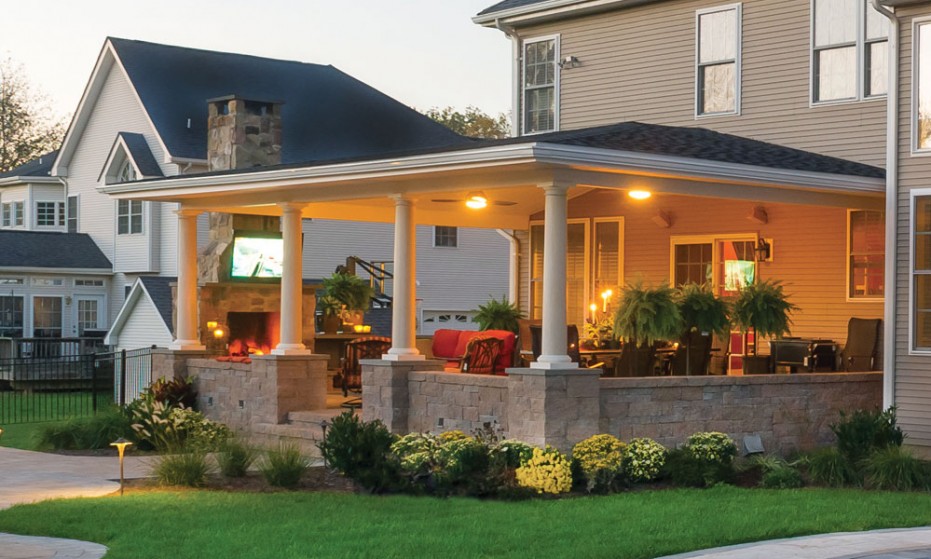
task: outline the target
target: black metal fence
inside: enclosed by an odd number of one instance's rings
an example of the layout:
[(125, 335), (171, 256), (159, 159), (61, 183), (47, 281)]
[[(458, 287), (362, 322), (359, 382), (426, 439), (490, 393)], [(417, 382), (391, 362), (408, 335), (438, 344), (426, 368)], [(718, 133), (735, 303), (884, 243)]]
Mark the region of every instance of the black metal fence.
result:
[(75, 417), (90, 416), (114, 402), (121, 403), (128, 401), (125, 394), (131, 394), (130, 401), (151, 382), (151, 352), (146, 350), (70, 355), (19, 357), (0, 359), (0, 426), (7, 424), (55, 421)]

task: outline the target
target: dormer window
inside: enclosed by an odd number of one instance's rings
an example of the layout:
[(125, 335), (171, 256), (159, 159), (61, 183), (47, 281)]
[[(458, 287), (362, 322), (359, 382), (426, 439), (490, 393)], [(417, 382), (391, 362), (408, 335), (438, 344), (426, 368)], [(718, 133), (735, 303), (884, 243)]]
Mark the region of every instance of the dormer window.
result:
[(116, 176), (116, 182), (118, 183), (131, 182), (137, 180), (137, 174), (131, 162), (128, 158), (120, 167)]

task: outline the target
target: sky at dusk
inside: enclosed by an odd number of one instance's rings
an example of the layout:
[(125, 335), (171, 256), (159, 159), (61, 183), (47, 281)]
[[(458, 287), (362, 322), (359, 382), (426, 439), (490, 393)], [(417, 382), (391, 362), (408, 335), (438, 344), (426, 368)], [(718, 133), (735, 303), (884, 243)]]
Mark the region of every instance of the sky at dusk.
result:
[(404, 103), (419, 108), (474, 105), (491, 114), (510, 110), (510, 41), (500, 32), (473, 24), (470, 18), (495, 0), (327, 0), (163, 0), (144, 2), (133, 0), (0, 0), (0, 54), (24, 65), (30, 82), (49, 96), (52, 108), (61, 116), (74, 112), (105, 38), (111, 36), (190, 47), (333, 65)]

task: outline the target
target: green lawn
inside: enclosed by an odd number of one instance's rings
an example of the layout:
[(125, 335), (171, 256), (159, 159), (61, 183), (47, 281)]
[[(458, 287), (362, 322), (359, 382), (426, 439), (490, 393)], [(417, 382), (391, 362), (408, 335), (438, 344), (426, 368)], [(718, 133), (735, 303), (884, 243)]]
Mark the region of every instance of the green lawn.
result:
[[(89, 392), (38, 392), (30, 393), (7, 391), (1, 391), (0, 396), (0, 426), (5, 430), (0, 440), (0, 446), (31, 450), (34, 449), (34, 435), (46, 424), (75, 417), (83, 417), (93, 415), (93, 394)], [(112, 404), (112, 395), (108, 393), (96, 395), (98, 410), (104, 410)]]
[(57, 501), (15, 507), (0, 513), (0, 532), (74, 538), (99, 542), (112, 548), (106, 559), (247, 557), (253, 559), (353, 557), (578, 557), (643, 558), (722, 545), (807, 534), (931, 524), (931, 494), (814, 489), (791, 491), (747, 490), (728, 486), (705, 490), (644, 491), (603, 497), (507, 502), (397, 496), (379, 497), (329, 493), (289, 493), (257, 494), (208, 491), (135, 493), (122, 497)]
[(0, 440), (0, 446), (5, 447), (32, 450), (35, 448), (35, 438), (38, 432), (45, 423), (25, 423), (19, 424), (2, 425), (4, 432)]

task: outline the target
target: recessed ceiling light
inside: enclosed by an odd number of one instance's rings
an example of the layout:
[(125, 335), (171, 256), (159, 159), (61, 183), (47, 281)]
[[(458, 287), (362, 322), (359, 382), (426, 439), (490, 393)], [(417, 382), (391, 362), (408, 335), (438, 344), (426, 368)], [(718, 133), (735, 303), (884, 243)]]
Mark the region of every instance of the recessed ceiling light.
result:
[(631, 190), (628, 192), (628, 196), (636, 200), (646, 200), (652, 196), (651, 192), (644, 190)]

